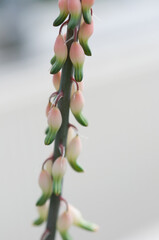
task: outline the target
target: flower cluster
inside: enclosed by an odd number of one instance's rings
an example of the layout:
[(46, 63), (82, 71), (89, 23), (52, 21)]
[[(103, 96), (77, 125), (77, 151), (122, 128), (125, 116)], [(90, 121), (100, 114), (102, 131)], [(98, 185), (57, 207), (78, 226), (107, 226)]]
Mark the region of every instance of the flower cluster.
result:
[[(73, 71), (69, 79), (67, 79), (71, 87), (69, 94), (70, 109), (77, 122), (83, 126), (88, 126), (88, 121), (83, 115), (84, 100), (83, 91), (83, 67), (85, 59), (85, 55), (91, 56), (91, 52), (88, 41), (93, 32), (92, 7), (94, 3), (94, 0), (59, 0), (58, 3), (60, 13), (53, 23), (54, 26), (60, 26), (60, 30), (55, 42), (54, 49), (54, 55), (50, 62), (51, 66), (50, 74), (53, 74), (52, 82), (56, 90), (49, 98), (49, 101), (46, 108), (46, 114), (48, 126), (45, 132), (46, 136), (44, 141), (45, 145), (49, 145), (53, 143), (62, 126), (66, 124), (63, 118), (63, 114), (60, 107), (60, 100), (65, 97), (65, 90), (61, 87), (63, 79), (63, 72), (61, 70), (68, 60), (71, 62)], [(77, 172), (84, 172), (83, 168), (77, 163), (77, 161), (82, 149), (82, 143), (77, 128), (73, 125), (69, 123), (67, 126), (67, 139), (66, 144), (59, 144), (58, 151), (60, 154), (55, 158), (53, 153), (43, 164), (39, 179), (39, 185), (42, 191), (42, 193), (36, 204), (39, 212), (39, 218), (34, 223), (34, 225), (39, 225), (46, 221), (48, 214), (48, 201), (53, 193), (61, 198), (62, 185), (62, 181), (67, 169), (67, 163)], [(90, 231), (95, 231), (99, 228), (94, 224), (88, 222), (84, 219), (79, 211), (72, 206), (67, 204), (67, 209), (59, 217), (57, 223), (57, 228), (60, 233), (62, 238), (67, 240), (71, 239), (68, 231), (71, 226), (74, 225)], [(67, 29), (73, 32), (73, 34), (71, 39), (62, 34), (63, 26), (67, 24)], [(72, 41), (68, 48), (67, 42)]]

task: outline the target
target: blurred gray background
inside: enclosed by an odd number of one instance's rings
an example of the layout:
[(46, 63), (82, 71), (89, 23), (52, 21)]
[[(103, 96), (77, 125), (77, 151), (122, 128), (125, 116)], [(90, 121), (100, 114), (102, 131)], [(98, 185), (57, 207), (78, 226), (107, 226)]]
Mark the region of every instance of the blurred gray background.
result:
[[(92, 240), (159, 240), (159, 152), (158, 148), (159, 140), (159, 114), (158, 110), (159, 96), (158, 92), (159, 86), (159, 0), (137, 0), (131, 1), (127, 0), (101, 1), (97, 0), (94, 9), (95, 32), (89, 42), (94, 56), (86, 59), (84, 70), (84, 93), (86, 101), (84, 112), (89, 121), (89, 128), (81, 128), (71, 115), (71, 122), (76, 124), (79, 128), (83, 144), (83, 151), (78, 162), (85, 168), (85, 174), (74, 173), (69, 167), (64, 182), (64, 197), (71, 203), (81, 210), (84, 216), (100, 225), (100, 232), (93, 234), (74, 228), (70, 229), (73, 237), (77, 240), (83, 239)], [(58, 8), (54, 1), (8, 0), (0, 0), (0, 147), (0, 157), (1, 161), (0, 176), (1, 201), (0, 208), (0, 238), (4, 240), (15, 239), (32, 240), (39, 239), (45, 227), (35, 228), (31, 226), (32, 222), (37, 216), (35, 203), (40, 194), (40, 190), (37, 182), (42, 162), (48, 157), (52, 150), (52, 146), (47, 147), (43, 145), (44, 137), (44, 130), (47, 124), (45, 116), (45, 107), (49, 96), (54, 90), (49, 72), (50, 66), (49, 62), (53, 54), (53, 46), (58, 30), (52, 27), (52, 22), (58, 14)]]

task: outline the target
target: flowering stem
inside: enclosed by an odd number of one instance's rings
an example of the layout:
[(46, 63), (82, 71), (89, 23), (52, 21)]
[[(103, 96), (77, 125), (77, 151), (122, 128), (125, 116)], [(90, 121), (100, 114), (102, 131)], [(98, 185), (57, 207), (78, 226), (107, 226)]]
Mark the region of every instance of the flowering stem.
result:
[[(61, 127), (56, 136), (55, 142), (54, 153), (54, 162), (61, 154), (59, 148), (61, 144), (65, 147), (66, 147), (67, 133), (68, 132), (69, 118), (70, 97), (72, 81), (71, 80), (72, 75), (73, 71), (73, 66), (68, 54), (67, 60), (66, 61), (62, 69), (62, 73), (60, 87), (59, 92), (63, 92), (63, 98), (59, 99), (58, 106), (61, 112), (62, 116), (62, 123)], [(52, 194), (50, 201), (49, 214), (48, 213), (47, 230), (51, 233), (42, 240), (53, 240), (55, 239), (56, 229), (56, 225), (58, 214), (60, 202), (60, 196), (56, 196), (55, 194)], [(69, 52), (71, 45), (73, 41), (73, 39), (72, 37), (74, 34), (73, 30), (69, 29), (67, 30), (67, 47)], [(72, 39), (72, 40), (68, 41), (70, 39)]]

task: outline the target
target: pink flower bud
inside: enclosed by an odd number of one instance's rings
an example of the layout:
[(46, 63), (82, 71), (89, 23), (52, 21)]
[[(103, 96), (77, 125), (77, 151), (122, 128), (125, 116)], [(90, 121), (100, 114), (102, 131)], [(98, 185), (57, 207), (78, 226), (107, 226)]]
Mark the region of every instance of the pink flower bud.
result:
[(72, 113), (76, 115), (77, 114), (81, 112), (83, 108), (84, 104), (84, 98), (82, 93), (79, 89), (78, 91), (76, 91), (73, 95), (71, 99), (70, 105)]
[(49, 112), (48, 115), (48, 119), (49, 131), (48, 131), (45, 139), (45, 143), (46, 145), (50, 145), (54, 140), (58, 131), (61, 126), (62, 122), (62, 118), (60, 110), (55, 106), (53, 106)]
[(52, 181), (51, 177), (46, 170), (42, 170), (39, 177), (39, 185), (42, 191), (42, 195), (39, 199), (36, 204), (37, 206), (41, 206), (45, 204), (45, 203), (50, 197), (52, 193)]
[(73, 218), (71, 212), (69, 211), (67, 211), (65, 212), (59, 216), (59, 217), (57, 221), (57, 228), (59, 231), (59, 232), (63, 234), (67, 232), (71, 226), (73, 222)]
[(77, 159), (79, 156), (81, 152), (82, 148), (82, 144), (79, 136), (77, 136), (79, 135), (75, 136), (69, 144), (67, 148), (66, 156), (68, 160), (69, 163), (74, 170), (78, 172), (83, 172), (83, 170), (77, 163)]
[(88, 40), (93, 33), (94, 28), (93, 25), (93, 21), (91, 21), (91, 24), (86, 24), (85, 22), (81, 25), (79, 33), (79, 41), (81, 45), (82, 46), (84, 51), (86, 55), (91, 56), (91, 51), (88, 45)]
[(53, 84), (56, 90), (58, 91), (60, 87), (61, 76), (61, 72), (59, 72), (53, 75)]
[(38, 219), (37, 219), (32, 223), (36, 226), (39, 226), (40, 225), (47, 220), (48, 214), (48, 205), (46, 204), (42, 206), (38, 206), (37, 208), (39, 216)]
[(50, 176), (46, 170), (42, 170), (39, 177), (39, 185), (41, 189), (44, 194), (50, 194), (50, 191), (52, 187), (52, 181)]
[(79, 210), (78, 210), (74, 207), (70, 205), (69, 204), (69, 208), (68, 212), (70, 212), (70, 215), (71, 213), (73, 219), (73, 223), (74, 225), (82, 228), (89, 231), (96, 232), (99, 228), (96, 224), (92, 223), (89, 222), (85, 220)]
[(89, 8), (89, 9), (93, 6), (94, 2), (94, 0), (82, 0), (82, 8)]
[(60, 71), (60, 70), (65, 62), (66, 61), (68, 52), (67, 47), (65, 43), (65, 41), (62, 35), (60, 33), (56, 39), (54, 47), (55, 56), (56, 58), (55, 57), (55, 62), (53, 64), (50, 72), (51, 74), (55, 74)]
[(75, 69), (75, 74), (74, 72), (75, 78), (75, 80), (79, 82), (82, 81), (83, 77), (83, 66), (85, 58), (84, 52), (82, 47), (81, 46), (78, 42), (73, 42), (70, 49), (70, 58), (72, 62)]
[(56, 131), (58, 131), (62, 123), (62, 118), (60, 110), (55, 106), (53, 106), (49, 112), (48, 117), (48, 125), (53, 129)]
[(88, 126), (88, 123), (86, 119), (82, 114), (82, 110), (84, 105), (84, 99), (81, 91), (79, 90), (75, 92), (72, 97), (71, 100), (70, 104), (71, 110), (74, 116), (79, 123), (83, 126)]
[(61, 192), (62, 179), (65, 174), (67, 166), (67, 159), (61, 156), (62, 157), (57, 158), (53, 164), (52, 172), (53, 178), (53, 192), (57, 195), (59, 195)]
[(89, 24), (91, 23), (91, 9), (94, 3), (94, 0), (82, 0), (82, 9), (83, 17), (86, 23)]
[(54, 51), (57, 59), (58, 57), (59, 61), (65, 61), (67, 57), (67, 47), (64, 40), (63, 36), (62, 36), (60, 33), (56, 39), (54, 47)]
[(78, 23), (80, 19), (81, 11), (81, 4), (80, 0), (68, 0), (68, 10), (71, 15), (71, 18), (69, 22), (68, 27), (69, 28), (73, 29)]
[(60, 13), (59, 15), (55, 20), (53, 24), (55, 26), (59, 26), (62, 22), (63, 24), (63, 22), (66, 18), (68, 14), (68, 9), (67, 0), (59, 0), (58, 2), (59, 10), (60, 8)]

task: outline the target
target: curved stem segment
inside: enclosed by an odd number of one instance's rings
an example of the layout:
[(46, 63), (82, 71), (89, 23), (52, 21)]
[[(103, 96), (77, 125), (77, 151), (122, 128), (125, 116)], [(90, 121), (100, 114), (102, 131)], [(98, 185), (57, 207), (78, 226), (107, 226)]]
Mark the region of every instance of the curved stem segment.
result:
[[(59, 100), (58, 105), (62, 115), (62, 123), (61, 127), (56, 136), (55, 142), (54, 153), (54, 161), (60, 156), (60, 152), (59, 147), (61, 143), (65, 148), (66, 144), (67, 136), (69, 120), (69, 113), (70, 101), (71, 85), (72, 83), (70, 79), (71, 79), (73, 71), (73, 67), (68, 53), (68, 55), (67, 59), (62, 69), (61, 83), (60, 86), (59, 92), (63, 92), (63, 96), (64, 97)], [(45, 240), (53, 240), (55, 239), (56, 229), (56, 224), (60, 202), (60, 196), (55, 196), (57, 195), (52, 194), (51, 198), (50, 203), (48, 218), (47, 225), (47, 229), (49, 232), (48, 236), (45, 237)], [(74, 35), (73, 30), (69, 29), (68, 28), (67, 35), (67, 40), (70, 39)], [(68, 52), (70, 49), (70, 47), (73, 41), (72, 39), (71, 41), (67, 41), (67, 42)]]

